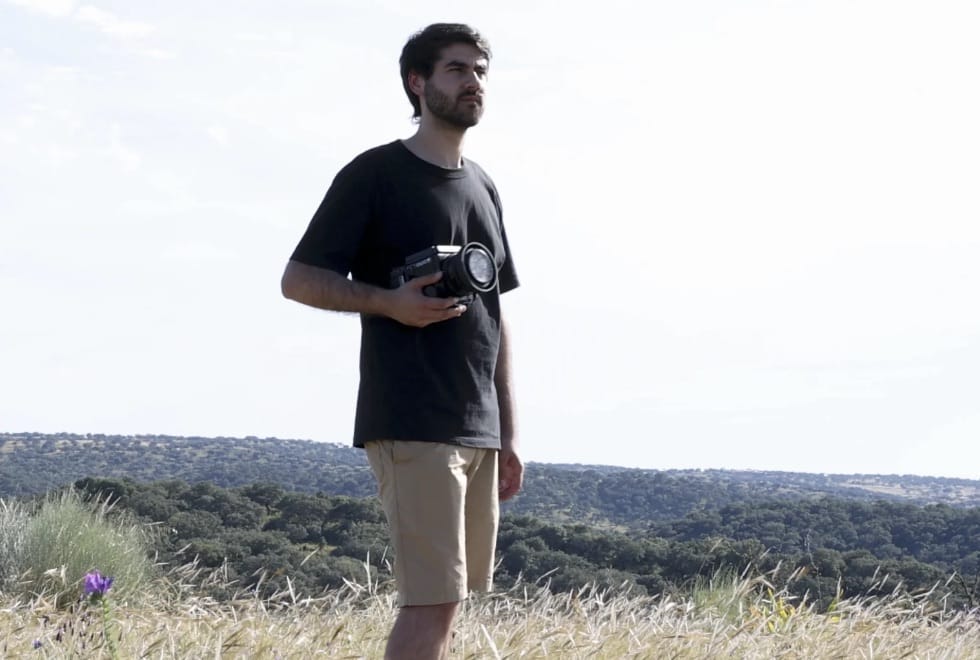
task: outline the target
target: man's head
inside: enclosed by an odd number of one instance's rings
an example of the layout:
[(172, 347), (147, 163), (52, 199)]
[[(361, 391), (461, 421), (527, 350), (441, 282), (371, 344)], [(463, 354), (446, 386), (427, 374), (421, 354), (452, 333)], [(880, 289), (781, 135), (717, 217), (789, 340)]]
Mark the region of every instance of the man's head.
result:
[[(427, 106), (438, 116), (453, 123), (458, 120), (466, 122), (465, 118), (456, 117), (447, 104), (455, 104), (454, 90), (439, 89), (433, 85), (431, 90), (427, 87), (423, 93), (413, 90), (413, 82), (418, 78), (426, 82), (437, 72), (436, 67), (440, 62), (447, 67), (458, 60), (465, 66), (476, 67), (475, 76), (484, 78), (491, 55), (489, 44), (475, 29), (463, 24), (440, 24), (431, 25), (412, 36), (404, 46), (399, 62), (403, 86), (414, 110), (413, 119), (418, 120), (422, 115), (422, 96), (426, 99)], [(447, 49), (464, 56), (448, 61), (443, 61)], [(480, 111), (470, 125), (475, 124), (482, 112), (482, 94), (481, 90)], [(448, 118), (439, 113), (449, 112)], [(467, 51), (473, 54), (466, 58)], [(446, 92), (451, 96), (446, 99)], [(478, 57), (482, 62), (475, 61)]]

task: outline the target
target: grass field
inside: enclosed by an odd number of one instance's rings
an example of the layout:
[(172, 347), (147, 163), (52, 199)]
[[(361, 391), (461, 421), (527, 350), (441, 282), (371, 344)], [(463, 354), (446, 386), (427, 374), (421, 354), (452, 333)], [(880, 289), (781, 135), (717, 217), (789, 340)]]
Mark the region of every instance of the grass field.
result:
[[(0, 658), (229, 659), (380, 658), (396, 611), (390, 580), (381, 581), (365, 562), (364, 581), (308, 599), (288, 589), (263, 600), (251, 594), (268, 592), (257, 587), (248, 593), (239, 591), (223, 570), (204, 572), (192, 562), (165, 570), (149, 558), (146, 527), (124, 515), (113, 515), (106, 501), (85, 501), (69, 492), (47, 497), (42, 506), (0, 500)], [(980, 611), (946, 611), (934, 593), (910, 595), (897, 588), (884, 597), (837, 600), (823, 612), (794, 600), (768, 576), (746, 572), (721, 572), (674, 595), (651, 597), (631, 594), (625, 586), (617, 590), (589, 588), (555, 595), (546, 584), (518, 584), (504, 592), (473, 597), (463, 606), (453, 641), (453, 658), (753, 658), (848, 659), (853, 658), (980, 659)], [(879, 592), (888, 579), (885, 575), (875, 589)]]
[[(980, 658), (980, 617), (977, 612), (941, 613), (924, 599), (895, 594), (885, 599), (841, 601), (828, 613), (819, 614), (804, 606), (795, 607), (769, 588), (763, 579), (745, 579), (700, 589), (685, 600), (639, 597), (587, 589), (557, 596), (536, 585), (521, 585), (505, 593), (473, 597), (464, 607), (454, 637), (453, 658), (787, 658), (826, 659), (861, 658)], [(103, 621), (100, 609), (85, 601), (67, 611), (57, 609), (52, 598), (0, 602), (0, 654), (5, 658), (370, 658), (380, 658), (395, 611), (391, 594), (375, 585), (354, 585), (315, 599), (299, 599), (286, 592), (264, 601), (242, 596), (224, 604), (193, 594), (193, 588), (176, 583), (172, 574), (135, 606), (109, 600), (109, 618)], [(115, 654), (105, 640), (106, 630), (115, 647)]]

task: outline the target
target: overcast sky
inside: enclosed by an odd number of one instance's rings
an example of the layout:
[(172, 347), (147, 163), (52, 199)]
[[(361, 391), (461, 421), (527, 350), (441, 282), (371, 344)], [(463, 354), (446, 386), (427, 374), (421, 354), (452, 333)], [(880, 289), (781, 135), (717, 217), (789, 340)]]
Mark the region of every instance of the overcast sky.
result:
[(524, 456), (532, 461), (612, 464), (649, 468), (714, 468), (917, 474), (980, 478), (980, 90), (980, 4), (948, 1), (780, 0), (567, 3), (503, 0), (490, 3), (377, 0), (196, 2), (0, 0), (0, 431), (281, 437), (349, 443), (357, 378), (358, 319), (302, 307), (279, 295), (281, 270), (336, 171), (362, 150), (412, 134), (411, 109), (398, 79), (397, 56), (408, 35), (432, 21), (468, 21), (486, 33), (494, 49), (485, 119), (467, 138), (466, 153), (490, 172), (499, 187), (522, 287), (503, 298), (514, 332), (516, 378)]

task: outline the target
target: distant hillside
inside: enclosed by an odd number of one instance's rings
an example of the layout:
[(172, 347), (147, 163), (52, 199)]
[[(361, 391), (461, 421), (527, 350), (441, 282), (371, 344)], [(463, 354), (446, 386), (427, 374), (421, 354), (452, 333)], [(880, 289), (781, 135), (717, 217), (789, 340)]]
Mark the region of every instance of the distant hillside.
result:
[(20, 434), (0, 434), (0, 496), (38, 494), (87, 476), (128, 477), (137, 481), (178, 479), (192, 483), (207, 481), (223, 488), (261, 482), (272, 482), (294, 491), (366, 496), (375, 493), (363, 452), (336, 444), (269, 438), (223, 438), (179, 437), (148, 435), (123, 436), (24, 433)]
[[(211, 438), (144, 435), (122, 436), (22, 433), (0, 433), (0, 497), (40, 494), (85, 477), (128, 477), (141, 483), (176, 478), (190, 483), (209, 482), (224, 488), (271, 482), (291, 491), (362, 497), (374, 494), (375, 488), (363, 452), (347, 445), (270, 438)], [(733, 503), (832, 497), (866, 501), (879, 500), (916, 504), (945, 504), (956, 507), (980, 507), (980, 481), (913, 476), (837, 475), (755, 471), (689, 470), (656, 471), (604, 466), (532, 463), (528, 466), (525, 490), (505, 511), (509, 513), (534, 515), (551, 520), (640, 528), (650, 523), (676, 520), (698, 510), (716, 510)]]

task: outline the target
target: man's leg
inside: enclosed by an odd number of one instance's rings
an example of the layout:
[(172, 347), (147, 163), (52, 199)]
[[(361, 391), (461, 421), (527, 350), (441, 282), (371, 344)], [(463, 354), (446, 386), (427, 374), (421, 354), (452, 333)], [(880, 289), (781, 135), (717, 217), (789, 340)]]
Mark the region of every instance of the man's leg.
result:
[(458, 602), (426, 606), (406, 606), (401, 608), (388, 640), (385, 656), (386, 660), (442, 660), (449, 657), (449, 644), (451, 639), (452, 623), (459, 606)]
[(391, 531), (391, 539), (395, 553), (394, 570), (401, 608), (387, 644), (386, 658), (416, 658), (437, 660), (448, 656), (453, 619), (468, 590), (467, 551), (467, 532), (464, 517), (469, 476), (487, 451), (436, 443), (380, 440), (366, 443), (367, 456), (379, 485), (379, 493)]

